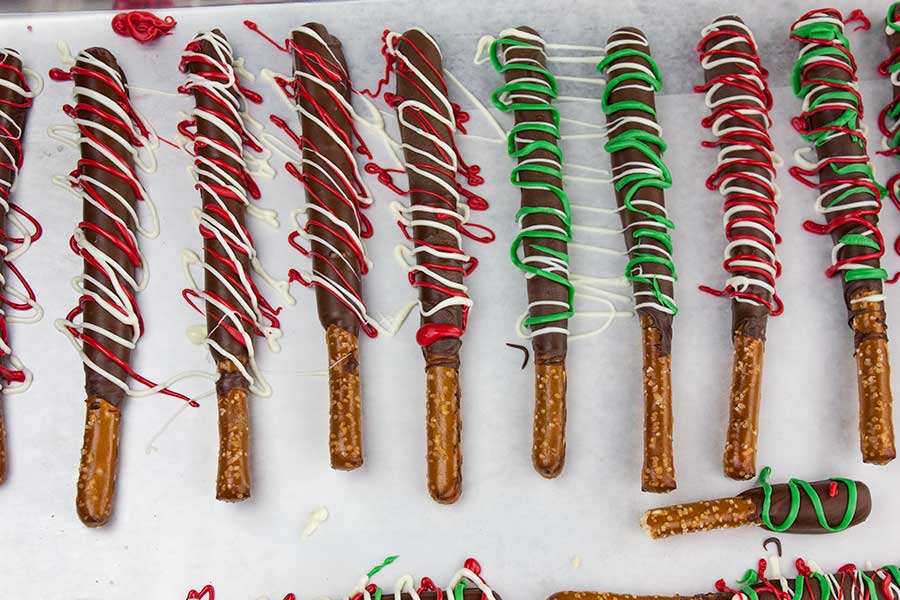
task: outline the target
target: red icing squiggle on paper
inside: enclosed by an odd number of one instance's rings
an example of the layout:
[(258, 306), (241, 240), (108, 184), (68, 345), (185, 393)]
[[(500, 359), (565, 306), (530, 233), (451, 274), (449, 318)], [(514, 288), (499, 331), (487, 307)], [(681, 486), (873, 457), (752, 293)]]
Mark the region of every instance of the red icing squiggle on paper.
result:
[(117, 14), (112, 19), (112, 28), (114, 32), (123, 37), (129, 37), (143, 44), (147, 43), (164, 36), (171, 35), (171, 31), (176, 25), (175, 18), (168, 16), (161, 18), (147, 11), (136, 10)]

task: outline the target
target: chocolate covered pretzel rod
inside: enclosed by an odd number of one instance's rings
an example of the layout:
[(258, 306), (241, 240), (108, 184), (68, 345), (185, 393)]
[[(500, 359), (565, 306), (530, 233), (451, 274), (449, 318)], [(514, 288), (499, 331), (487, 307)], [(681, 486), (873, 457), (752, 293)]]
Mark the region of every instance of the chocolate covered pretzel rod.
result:
[(732, 338), (734, 349), (729, 417), (723, 465), (727, 477), (743, 480), (755, 477), (765, 338), (768, 316), (781, 314), (782, 304), (775, 290), (775, 280), (780, 275), (781, 265), (776, 254), (776, 245), (780, 239), (775, 226), (778, 190), (774, 182), (776, 174), (774, 147), (769, 133), (772, 98), (766, 80), (768, 74), (761, 65), (752, 33), (738, 16), (722, 16), (704, 29), (698, 48), (707, 83), (696, 90), (705, 92), (705, 101), (712, 114), (701, 123), (712, 130), (717, 139), (702, 145), (719, 148), (717, 168), (707, 181), (707, 188), (716, 189), (725, 197), (724, 224), (727, 243), (723, 266), (730, 275), (722, 292), (700, 288), (732, 299)]
[(842, 478), (836, 478), (811, 483), (798, 479), (792, 479), (786, 484), (771, 485), (767, 482), (771, 469), (765, 466), (759, 477), (759, 486), (746, 491), (735, 497), (672, 506), (650, 510), (643, 515), (641, 525), (653, 539), (694, 532), (757, 525), (774, 532), (814, 534), (839, 532), (865, 521), (871, 510), (871, 497), (868, 487), (860, 482)]
[(414, 250), (402, 247), (402, 254), (410, 269), (410, 281), (419, 291), (421, 324), (416, 336), (425, 358), (427, 387), (426, 405), (428, 488), (432, 498), (441, 503), (455, 503), (461, 492), (461, 483), (459, 353), (471, 303), (464, 280), (476, 263), (461, 250), (463, 222), (456, 179), (458, 160), (454, 139), (455, 119), (443, 73), (441, 53), (435, 40), (422, 29), (410, 29), (401, 35), (389, 34), (388, 47), (396, 62), (397, 84), (397, 110), (409, 183), (410, 206), (395, 205), (404, 235), (414, 242)]
[[(84, 214), (69, 243), (73, 251), (84, 259), (84, 272), (72, 285), (81, 295), (77, 306), (55, 324), (77, 349), (84, 363), (87, 410), (76, 502), (79, 518), (88, 526), (102, 526), (110, 517), (115, 486), (121, 406), (126, 395), (145, 395), (160, 392), (186, 400), (189, 399), (137, 374), (130, 365), (131, 356), (144, 329), (136, 294), (146, 286), (149, 274), (138, 246), (138, 234), (153, 238), (159, 232), (155, 211), (135, 172), (139, 169), (149, 173), (157, 168), (153, 151), (158, 141), (131, 103), (126, 78), (112, 53), (101, 47), (80, 52), (68, 73), (54, 68), (50, 76), (57, 80), (74, 79), (75, 104), (63, 109), (75, 122), (69, 138), (56, 132), (66, 128), (51, 128), (52, 136), (78, 146), (82, 154), (77, 167), (65, 181), (82, 200)], [(137, 201), (146, 201), (153, 221), (147, 226), (138, 219)], [(132, 377), (148, 389), (133, 391), (127, 382)]]
[(362, 275), (368, 271), (369, 263), (361, 238), (370, 233), (368, 222), (361, 213), (361, 206), (370, 202), (353, 154), (355, 131), (350, 101), (352, 92), (346, 63), (340, 41), (318, 23), (310, 23), (292, 33), (295, 97), (301, 118), (302, 169), (301, 180), (306, 190), (307, 222), (302, 235), (310, 241), (313, 271), (310, 281), (315, 288), (319, 320), (326, 331), (329, 367), (330, 447), (331, 467), (348, 471), (363, 465), (358, 340), (360, 328), (373, 337), (377, 332), (368, 321), (362, 297)]
[[(0, 266), (5, 266), (23, 286), (24, 293), (9, 289), (5, 275), (0, 275), (4, 295), (0, 309), (0, 380), (4, 394), (23, 391), (30, 385), (31, 374), (11, 351), (8, 324), (25, 318), (13, 315), (13, 311), (34, 312), (36, 317), (41, 316), (33, 292), (12, 262), (33, 241), (39, 237), (40, 231), (36, 221), (22, 209), (11, 202), (11, 197), (23, 159), (23, 140), (27, 115), (36, 94), (28, 85), (21, 56), (16, 50), (7, 48), (0, 51), (0, 235), (4, 240), (0, 247)], [(0, 483), (5, 482), (7, 471), (7, 457), (6, 434), (3, 412), (3, 396), (0, 394)], [(35, 228), (33, 232), (24, 228), (23, 217)], [(12, 244), (21, 244), (15, 249)]]
[(807, 598), (811, 600), (848, 600), (856, 598), (865, 598), (869, 600), (896, 600), (900, 595), (900, 569), (893, 564), (876, 569), (870, 567), (861, 568), (849, 563), (832, 574), (823, 573), (817, 565), (814, 570), (801, 559), (797, 559), (798, 577), (790, 579), (785, 578), (779, 573), (766, 577), (767, 562), (761, 559), (758, 570), (748, 570), (739, 581), (737, 590), (728, 588), (723, 580), (717, 582), (718, 592), (705, 593), (686, 596), (676, 595), (636, 595), (599, 592), (579, 592), (569, 591), (553, 594), (547, 600), (771, 600)]
[(562, 152), (559, 146), (559, 113), (551, 103), (557, 94), (556, 80), (548, 69), (544, 40), (530, 26), (504, 30), (490, 46), (491, 63), (507, 82), (492, 94), (492, 103), (501, 111), (513, 113), (516, 125), (508, 131), (508, 153), (519, 160), (511, 175), (511, 182), (521, 189), (521, 207), (516, 216), (520, 229), (512, 245), (511, 256), (515, 265), (525, 272), (530, 311), (522, 326), (529, 328), (535, 357), (535, 402), (532, 459), (536, 470), (545, 477), (555, 477), (561, 473), (565, 459), (566, 389), (566, 357), (568, 337), (568, 318), (572, 316), (573, 285), (569, 280), (567, 245), (571, 240), (571, 212), (562, 179)]
[(806, 222), (804, 227), (813, 233), (830, 235), (833, 242), (832, 265), (825, 273), (830, 277), (840, 274), (850, 325), (853, 330), (859, 393), (859, 429), (863, 459), (865, 463), (884, 464), (895, 458), (890, 370), (883, 288), (887, 273), (879, 264), (884, 252), (883, 237), (877, 225), (884, 188), (875, 180), (866, 150), (866, 140), (861, 130), (863, 105), (858, 89), (855, 62), (840, 13), (832, 8), (808, 12), (792, 25), (791, 38), (800, 43), (800, 54), (794, 68), (794, 92), (803, 102), (803, 113), (793, 123), (802, 137), (814, 145), (817, 161), (809, 160), (802, 151), (794, 155), (800, 165), (791, 168), (791, 174), (804, 184), (820, 190), (815, 207), (817, 213), (825, 217), (825, 224)]
[(666, 211), (663, 190), (671, 186), (671, 177), (661, 157), (666, 148), (656, 116), (655, 94), (662, 86), (661, 76), (642, 32), (631, 27), (616, 30), (609, 38), (605, 57), (597, 67), (609, 78), (602, 96), (602, 107), (607, 119), (608, 142), (604, 148), (611, 154), (614, 184), (630, 260), (624, 273), (631, 282), (642, 331), (644, 418), (644, 460), (642, 472), (642, 489), (648, 492), (665, 493), (676, 489), (672, 435), (671, 367), (672, 319), (677, 312), (673, 290), (676, 277), (669, 230), (674, 227)]
[[(186, 297), (205, 301), (206, 331), (205, 341), (215, 361), (218, 374), (216, 385), (219, 421), (219, 444), (216, 498), (227, 501), (239, 501), (251, 496), (249, 397), (251, 393), (266, 394), (270, 393), (255, 364), (252, 335), (277, 336), (277, 313), (261, 295), (251, 276), (258, 263), (252, 239), (245, 224), (245, 213), (252, 210), (250, 199), (259, 197), (259, 192), (248, 171), (243, 154), (243, 146), (259, 147), (245, 130), (243, 112), (248, 91), (242, 89), (235, 73), (233, 51), (224, 34), (219, 29), (198, 33), (185, 50), (179, 67), (189, 75), (180, 91), (193, 94), (196, 106), (189, 120), (178, 127), (193, 140), (194, 171), (203, 209), (197, 213), (200, 233), (204, 241), (204, 288), (185, 290)], [(190, 252), (185, 255), (187, 267), (200, 261)]]

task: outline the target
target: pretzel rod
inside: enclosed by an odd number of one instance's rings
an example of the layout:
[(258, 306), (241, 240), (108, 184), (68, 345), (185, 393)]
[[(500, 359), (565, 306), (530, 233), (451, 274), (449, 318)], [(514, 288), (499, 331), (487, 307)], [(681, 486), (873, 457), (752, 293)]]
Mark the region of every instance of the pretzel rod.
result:
[(606, 48), (607, 54), (597, 68), (609, 77), (602, 98), (602, 108), (607, 117), (608, 142), (605, 148), (611, 155), (616, 196), (630, 259), (626, 269), (626, 277), (631, 280), (642, 331), (644, 418), (644, 462), (642, 472), (642, 491), (666, 494), (676, 488), (672, 437), (671, 366), (672, 319), (677, 312), (673, 292), (675, 276), (670, 231), (674, 226), (666, 213), (663, 190), (671, 186), (671, 177), (661, 158), (666, 146), (656, 119), (655, 92), (663, 86), (658, 68), (650, 55), (648, 43), (642, 32), (633, 28), (622, 28), (611, 34)]
[(520, 27), (500, 32), (500, 38), (491, 43), (490, 54), (493, 67), (504, 76), (506, 84), (492, 94), (493, 105), (503, 112), (513, 112), (516, 124), (508, 133), (508, 153), (519, 161), (512, 173), (510, 181), (521, 189), (521, 207), (516, 216), (520, 229), (510, 251), (514, 265), (525, 272), (529, 303), (529, 314), (523, 325), (529, 329), (535, 356), (535, 403), (532, 459), (537, 472), (548, 478), (559, 476), (565, 460), (566, 386), (566, 358), (568, 335), (568, 320), (572, 315), (573, 286), (569, 280), (567, 247), (572, 238), (569, 201), (563, 189), (562, 172), (562, 152), (559, 146), (559, 113), (551, 103), (557, 94), (556, 81), (548, 68), (543, 38), (531, 27)]
[[(4, 240), (0, 247), (0, 260), (21, 284), (23, 291), (11, 288), (4, 275), (0, 275), (3, 299), (0, 305), (0, 379), (3, 395), (26, 390), (31, 384), (31, 374), (11, 351), (8, 324), (38, 319), (42, 315), (33, 292), (16, 267), (12, 264), (12, 260), (26, 250), (31, 243), (40, 237), (40, 228), (36, 221), (21, 208), (11, 203), (11, 197), (24, 156), (22, 143), (28, 111), (38, 90), (32, 91), (27, 81), (21, 55), (15, 50), (7, 48), (0, 51), (0, 122), (0, 234)], [(0, 484), (6, 480), (7, 470), (6, 430), (3, 415), (3, 396), (0, 394)], [(25, 226), (24, 219), (29, 223), (33, 231)]]
[(423, 351), (426, 364), (426, 410), (428, 489), (434, 500), (443, 503), (454, 503), (461, 493), (461, 483), (459, 353), (471, 303), (464, 280), (477, 263), (462, 252), (461, 245), (466, 215), (460, 212), (456, 175), (459, 165), (454, 139), (455, 119), (443, 73), (441, 53), (434, 39), (422, 29), (411, 29), (400, 35), (389, 33), (388, 52), (395, 57), (397, 78), (397, 110), (409, 184), (410, 206), (394, 204), (404, 235), (414, 243), (414, 250), (401, 246), (401, 253), (410, 269), (410, 283), (419, 290), (421, 322), (416, 338)]
[(752, 32), (738, 16), (722, 16), (704, 29), (698, 48), (707, 83), (696, 90), (705, 92), (705, 101), (712, 114), (701, 123), (712, 130), (717, 139), (702, 145), (719, 148), (717, 168), (707, 181), (707, 188), (716, 189), (725, 197), (724, 224), (727, 241), (723, 266), (730, 275), (722, 292), (708, 290), (718, 295), (729, 295), (732, 300), (732, 337), (734, 352), (728, 429), (723, 463), (726, 476), (744, 481), (755, 476), (765, 337), (768, 316), (782, 313), (782, 304), (775, 290), (775, 280), (780, 275), (781, 265), (776, 254), (776, 244), (781, 240), (775, 228), (778, 189), (774, 182), (776, 171), (774, 148), (769, 132), (772, 98), (766, 80), (768, 74), (761, 65)]
[[(226, 501), (240, 501), (251, 495), (249, 397), (251, 393), (268, 394), (269, 388), (258, 372), (253, 357), (253, 335), (277, 337), (277, 311), (262, 297), (251, 276), (258, 262), (252, 240), (245, 224), (245, 212), (256, 209), (250, 205), (250, 198), (259, 198), (259, 192), (248, 171), (243, 154), (244, 144), (258, 149), (258, 145), (245, 130), (242, 111), (248, 92), (242, 89), (235, 73), (233, 52), (225, 36), (217, 30), (198, 33), (183, 54), (180, 67), (189, 77), (179, 91), (193, 94), (196, 106), (191, 119), (179, 125), (179, 130), (192, 138), (196, 187), (200, 192), (202, 209), (196, 213), (204, 246), (203, 268), (205, 279), (203, 290), (184, 290), (189, 302), (194, 298), (205, 300), (206, 342), (216, 364), (219, 442), (216, 498)], [(200, 259), (188, 252), (184, 261), (188, 268)]]
[(310, 281), (315, 288), (319, 319), (326, 332), (329, 366), (330, 445), (331, 467), (348, 471), (363, 465), (358, 337), (361, 326), (367, 334), (374, 337), (378, 333), (367, 319), (362, 298), (362, 275), (368, 272), (370, 264), (361, 240), (371, 234), (370, 226), (361, 213), (361, 207), (371, 202), (358, 170), (353, 153), (355, 128), (350, 101), (352, 93), (347, 67), (340, 41), (318, 23), (310, 23), (292, 33), (292, 49), (294, 65), (294, 93), (301, 119), (302, 172), (300, 176), (307, 193), (306, 211), (307, 223), (300, 235), (310, 242), (313, 271)]
[(807, 598), (811, 600), (850, 600), (863, 597), (869, 600), (896, 600), (900, 595), (900, 569), (893, 564), (876, 569), (870, 567), (863, 569), (849, 563), (831, 575), (825, 573), (816, 565), (814, 570), (802, 559), (797, 559), (798, 577), (790, 579), (781, 576), (779, 567), (775, 573), (767, 576), (768, 562), (760, 559), (758, 570), (748, 570), (738, 582), (738, 589), (729, 589), (721, 579), (717, 584), (718, 592), (698, 594), (689, 596), (673, 595), (637, 595), (599, 592), (584, 592), (566, 591), (551, 595), (547, 600), (770, 600)]
[[(83, 258), (83, 274), (73, 281), (73, 288), (80, 294), (78, 305), (54, 324), (76, 348), (85, 367), (86, 417), (75, 508), (82, 522), (89, 527), (104, 526), (111, 514), (118, 463), (117, 457), (121, 406), (126, 395), (139, 396), (159, 392), (185, 400), (189, 398), (154, 383), (134, 371), (130, 365), (131, 355), (144, 331), (136, 294), (147, 285), (148, 273), (138, 246), (138, 234), (148, 237), (159, 235), (155, 210), (138, 177), (136, 169), (151, 173), (156, 167), (154, 151), (159, 141), (130, 102), (126, 78), (112, 53), (103, 48), (91, 48), (80, 52), (70, 70), (51, 69), (50, 75), (53, 80), (74, 80), (74, 105), (64, 107), (64, 112), (73, 119), (74, 126), (51, 126), (50, 136), (80, 149), (82, 155), (75, 170), (64, 178), (54, 178), (55, 183), (70, 190), (82, 203), (83, 217), (69, 242), (71, 250)], [(148, 225), (140, 221), (135, 204), (139, 199), (146, 203), (152, 218)], [(127, 379), (135, 379), (147, 389), (132, 390)]]
[[(896, 35), (900, 29), (900, 3), (894, 2), (888, 9), (885, 21), (885, 30), (887, 45), (890, 51), (889, 56), (879, 66), (879, 72), (884, 76), (889, 76), (893, 91), (893, 97), (890, 103), (883, 108), (879, 115), (879, 128), (883, 136), (882, 141), (883, 150), (878, 153), (900, 158), (900, 35)], [(886, 187), (894, 206), (900, 210), (900, 196), (898, 196), (898, 185), (900, 185), (900, 171), (889, 177)], [(900, 236), (895, 240), (894, 251), (900, 251)]]
[(657, 539), (681, 534), (756, 525), (775, 532), (814, 534), (839, 532), (865, 521), (871, 511), (871, 497), (868, 487), (860, 482), (842, 478), (836, 478), (811, 483), (793, 478), (786, 484), (770, 485), (767, 480), (772, 469), (765, 467), (759, 477), (760, 486), (746, 491), (735, 497), (677, 505), (650, 510), (643, 515), (641, 523), (651, 538)]
[[(860, 405), (859, 427), (863, 459), (865, 463), (885, 464), (895, 457), (889, 358), (886, 332), (883, 285), (888, 273), (879, 265), (885, 246), (877, 221), (884, 189), (875, 181), (861, 128), (863, 105), (858, 89), (855, 63), (840, 13), (832, 8), (809, 12), (794, 23), (790, 36), (802, 46), (794, 69), (794, 92), (803, 102), (803, 113), (793, 124), (803, 138), (814, 145), (818, 161), (809, 161), (801, 150), (795, 157), (800, 165), (791, 169), (792, 175), (804, 184), (821, 190), (816, 202), (816, 212), (825, 216), (826, 224), (807, 222), (804, 228), (818, 234), (830, 234), (833, 242), (832, 265), (825, 273), (830, 277), (841, 273), (845, 301), (854, 338)], [(818, 175), (818, 183), (809, 179)]]

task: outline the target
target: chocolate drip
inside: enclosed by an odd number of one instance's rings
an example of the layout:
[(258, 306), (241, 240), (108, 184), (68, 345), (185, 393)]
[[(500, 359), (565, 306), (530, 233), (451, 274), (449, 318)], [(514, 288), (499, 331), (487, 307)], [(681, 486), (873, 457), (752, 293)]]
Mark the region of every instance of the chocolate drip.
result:
[[(136, 198), (135, 191), (128, 181), (114, 175), (118, 168), (110, 159), (92, 146), (82, 142), (80, 170), (83, 177), (98, 180), (125, 199), (131, 208), (135, 208)], [(131, 324), (121, 321), (97, 302), (84, 302), (83, 323), (125, 339), (130, 339), (133, 333)], [(88, 397), (98, 397), (118, 407), (124, 398), (126, 392), (85, 364), (85, 391)], [(107, 255), (130, 277), (134, 277), (135, 269), (126, 252), (111, 240), (90, 228), (84, 228), (83, 232), (88, 243)], [(95, 114), (89, 110), (79, 111), (79, 119), (100, 123), (126, 141), (132, 138), (130, 124), (117, 123), (101, 116), (106, 109), (98, 100), (86, 95), (78, 95), (75, 101), (84, 106), (97, 108), (101, 114)], [(91, 345), (83, 344), (83, 350), (89, 360), (116, 379), (127, 381), (129, 376), (126, 370)], [(116, 102), (121, 100), (115, 89), (98, 77), (76, 71), (72, 74), (77, 86), (89, 89)], [(83, 204), (83, 220), (102, 231), (117, 231), (117, 223), (91, 202), (85, 200)], [(101, 187), (95, 191), (106, 203), (110, 211), (123, 221), (131, 232), (135, 231), (136, 225), (126, 206)], [(100, 144), (110, 148), (134, 171), (134, 162), (130, 147), (124, 147), (112, 136), (99, 129), (92, 130)], [(101, 270), (84, 260), (85, 288), (102, 296), (103, 292), (92, 280), (102, 281), (106, 279)], [(94, 47), (84, 51), (117, 71), (126, 85), (127, 81), (113, 54), (105, 48)], [(99, 336), (105, 347), (120, 360), (126, 364), (130, 363), (131, 350), (110, 337)], [(79, 58), (75, 66), (91, 71), (97, 69)]]
[[(396, 52), (407, 57), (412, 65), (427, 78), (431, 85), (445, 97), (449, 94), (443, 76), (442, 57), (439, 49), (431, 38), (420, 30), (412, 29), (405, 32), (397, 45)], [(401, 124), (400, 130), (403, 143), (418, 151), (405, 149), (407, 161), (429, 167), (429, 172), (452, 187), (456, 187), (455, 173), (447, 173), (445, 168), (429, 159), (427, 155), (441, 152), (436, 145), (417, 132)], [(407, 168), (412, 206), (458, 210), (456, 199), (449, 196), (443, 186), (416, 172)], [(419, 287), (419, 297), (422, 307), (421, 325), (440, 324), (463, 328), (463, 306), (455, 305), (442, 309), (429, 316), (424, 316), (446, 298), (446, 294), (427, 286)], [(444, 337), (422, 348), (428, 366), (458, 369), (461, 339), (457, 337)], [(443, 103), (433, 101), (428, 86), (419, 87), (405, 77), (398, 77), (396, 94), (401, 100), (421, 102), (433, 109), (451, 122), (455, 115), (446, 113)], [(448, 270), (440, 270), (441, 276), (456, 284), (462, 284), (464, 279), (461, 261), (418, 252), (416, 257), (418, 264), (431, 264)], [(414, 115), (427, 125), (421, 128), (432, 132), (449, 147), (455, 148), (452, 131), (443, 123), (426, 112), (407, 107), (402, 110)], [(418, 226), (414, 228), (414, 237), (431, 246), (458, 247), (458, 242), (451, 234), (434, 227)], [(414, 218), (446, 224), (452, 223), (449, 219), (439, 219), (431, 213), (417, 212)], [(425, 278), (422, 274), (416, 274), (417, 280)], [(406, 68), (399, 64), (398, 69)]]
[[(671, 353), (673, 315), (663, 312), (651, 307), (638, 308), (639, 316), (650, 318), (659, 333), (658, 354), (665, 356)], [(618, 86), (610, 92), (609, 99), (610, 104), (621, 102), (639, 102), (650, 107), (655, 111), (655, 92), (627, 85)], [(630, 34), (644, 35), (638, 28), (626, 27), (618, 30), (609, 37), (609, 42), (623, 42), (618, 48), (637, 50), (650, 55), (650, 48), (634, 39)], [(623, 209), (620, 213), (622, 225), (626, 232), (625, 239), (629, 255), (633, 257), (634, 247), (639, 240), (632, 235), (636, 224), (648, 218), (635, 211)], [(648, 163), (648, 158), (637, 149), (630, 148), (611, 153), (611, 160), (614, 174), (626, 168), (629, 163)], [(640, 192), (641, 196), (661, 207), (665, 207), (664, 190), (654, 187), (643, 187)], [(608, 123), (621, 118), (634, 117), (656, 120), (654, 116), (639, 110), (628, 109), (617, 111), (607, 117)], [(649, 71), (652, 65), (641, 56), (628, 56), (610, 62), (610, 66), (634, 63)], [(643, 272), (649, 275), (672, 275), (664, 265), (649, 261), (642, 263)], [(623, 124), (618, 131), (637, 130), (657, 135), (656, 129), (639, 122)], [(658, 279), (659, 292), (674, 299), (674, 284), (666, 279)], [(633, 287), (635, 294), (654, 292), (651, 284), (635, 281)], [(665, 245), (656, 239), (641, 237), (641, 244), (666, 250)], [(641, 204), (641, 209), (652, 214), (665, 217), (665, 212), (648, 204)], [(619, 207), (624, 206), (624, 193), (616, 192)], [(627, 71), (623, 67), (614, 71), (617, 76)], [(661, 149), (653, 144), (647, 144), (661, 155)]]
[[(362, 290), (359, 260), (348, 243), (342, 239), (346, 234), (310, 209), (307, 213), (311, 223), (322, 223), (328, 227), (314, 225), (308, 230), (328, 243), (311, 240), (313, 253), (312, 262), (315, 271), (343, 284), (356, 295), (361, 297)], [(292, 33), (294, 46), (308, 50), (311, 55), (325, 57), (328, 71), (334, 71), (328, 81), (348, 104), (352, 94), (347, 67), (340, 40), (332, 35), (320, 23), (308, 23), (305, 27), (313, 30), (326, 44), (312, 35), (299, 30)], [(304, 146), (304, 160), (317, 164), (331, 174), (329, 163), (346, 176), (347, 182), (353, 182), (355, 166), (352, 156), (347, 156), (337, 141), (310, 117), (302, 116), (301, 123), (303, 133), (310, 143)], [(304, 163), (305, 183), (308, 187), (308, 201), (313, 202), (313, 196), (329, 208), (336, 218), (349, 225), (355, 235), (360, 236), (360, 224), (357, 215), (358, 206), (349, 205), (331, 190), (336, 189), (351, 197), (352, 184), (331, 180), (316, 169)], [(325, 86), (302, 83), (310, 95), (299, 94), (297, 100), (307, 113), (315, 115), (320, 121), (328, 123), (339, 137), (343, 131), (352, 136), (353, 119), (332, 97)], [(359, 320), (351, 310), (326, 288), (317, 285), (315, 290), (319, 320), (324, 328), (334, 325), (357, 336), (360, 328)], [(324, 68), (313, 60), (314, 70), (295, 49), (294, 54), (294, 70), (313, 77)], [(353, 150), (353, 139), (343, 139), (345, 143)]]
[[(0, 88), (0, 100), (3, 104), (5, 113), (13, 123), (1, 123), (2, 127), (12, 133), (0, 136), (0, 144), (3, 148), (5, 159), (0, 162), (0, 181), (7, 182), (6, 188), (7, 192), (14, 186), (17, 175), (16, 163), (20, 163), (22, 158), (22, 146), (15, 143), (23, 141), (27, 114), (31, 103), (17, 91), (4, 86)], [(23, 65), (13, 49), (3, 49), (2, 63), (7, 68), (0, 68), (0, 79), (18, 84), (18, 72), (22, 71)], [(0, 396), (0, 483), (5, 482), (7, 467), (6, 432), (3, 414), (3, 398)], [(0, 203), (0, 229), (5, 230), (7, 211)], [(13, 137), (16, 131), (21, 132), (17, 139)], [(5, 261), (5, 253), (0, 259)], [(9, 334), (3, 333), (4, 339)], [(16, 104), (25, 104), (17, 107)]]

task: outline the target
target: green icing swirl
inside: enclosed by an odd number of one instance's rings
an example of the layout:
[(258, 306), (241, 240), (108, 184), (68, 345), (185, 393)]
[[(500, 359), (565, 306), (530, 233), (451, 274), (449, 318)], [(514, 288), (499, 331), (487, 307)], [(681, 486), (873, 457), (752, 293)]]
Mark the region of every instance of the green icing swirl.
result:
[[(862, 108), (858, 97), (845, 89), (847, 81), (839, 79), (818, 76), (812, 81), (804, 81), (804, 74), (812, 61), (821, 57), (832, 58), (849, 64), (853, 63), (849, 41), (838, 24), (825, 21), (814, 21), (793, 28), (790, 36), (806, 43), (822, 43), (819, 47), (803, 52), (794, 65), (792, 73), (792, 86), (796, 97), (803, 99), (819, 86), (826, 85), (828, 90), (817, 92), (816, 97), (810, 102), (805, 115), (824, 104), (835, 102), (851, 104), (832, 121), (809, 132), (800, 134), (802, 138), (818, 147), (828, 142), (834, 135), (834, 128), (846, 128), (846, 133), (858, 146), (865, 147), (865, 139), (860, 129)], [(873, 169), (869, 162), (842, 164), (832, 163), (824, 168), (830, 168), (838, 175), (862, 174), (861, 180), (873, 184), (877, 191), (865, 185), (850, 185), (828, 203), (824, 208), (833, 208), (851, 195), (862, 194), (870, 196), (880, 203), (881, 197), (888, 192), (875, 178)], [(860, 267), (844, 271), (844, 280), (848, 282), (867, 279), (887, 280), (889, 275), (885, 269), (874, 267)], [(850, 234), (842, 237), (838, 242), (846, 246), (862, 246), (881, 251), (881, 246), (867, 236)], [(888, 26), (899, 31), (896, 25), (889, 22)], [(893, 4), (888, 13), (889, 18), (893, 13)]]
[[(525, 246), (557, 261), (568, 271), (569, 258), (567, 253), (557, 251), (540, 243), (541, 238), (556, 240), (569, 244), (572, 240), (572, 221), (569, 199), (562, 187), (563, 170), (554, 166), (537, 162), (523, 162), (512, 170), (510, 180), (515, 186), (526, 189), (540, 189), (550, 191), (558, 198), (562, 209), (550, 207), (523, 207), (514, 215), (519, 224), (526, 216), (542, 214), (555, 216), (560, 222), (559, 232), (545, 225), (520, 230), (511, 245), (510, 258), (515, 266), (526, 273), (543, 278), (565, 287), (568, 295), (567, 310), (541, 316), (530, 316), (525, 319), (523, 326), (532, 327), (573, 317), (574, 286), (568, 278), (548, 269), (525, 263), (519, 256), (524, 256)], [(501, 65), (498, 49), (511, 47), (544, 51), (541, 46), (523, 40), (504, 37), (492, 42), (489, 51), (491, 63), (496, 71), (501, 74), (511, 70), (528, 71), (544, 79), (546, 84), (523, 81), (512, 81), (495, 90), (491, 97), (492, 104), (499, 110), (506, 113), (518, 111), (544, 111), (550, 113), (552, 122), (528, 121), (520, 123), (509, 130), (507, 138), (507, 150), (510, 157), (517, 159), (526, 158), (539, 151), (550, 153), (561, 166), (563, 155), (558, 145), (546, 140), (536, 139), (519, 146), (518, 138), (529, 132), (549, 135), (558, 141), (560, 137), (559, 125), (560, 119), (558, 110), (550, 103), (528, 103), (503, 100), (522, 92), (538, 93), (553, 98), (557, 98), (557, 83), (551, 72), (542, 65), (513, 61)], [(559, 180), (559, 184), (523, 180), (522, 175), (528, 173), (549, 176)]]
[(766, 466), (761, 472), (759, 478), (759, 484), (762, 488), (764, 496), (761, 514), (761, 519), (768, 530), (780, 533), (789, 530), (795, 523), (800, 510), (801, 500), (801, 490), (806, 494), (814, 509), (819, 524), (822, 529), (831, 533), (843, 531), (849, 527), (855, 514), (857, 506), (857, 486), (855, 481), (843, 478), (833, 478), (833, 481), (844, 484), (847, 488), (848, 495), (847, 508), (841, 522), (834, 526), (828, 523), (821, 498), (809, 482), (798, 479), (791, 479), (788, 483), (791, 500), (791, 505), (785, 520), (780, 524), (775, 524), (771, 517), (772, 487), (768, 482), (768, 478), (771, 473), (771, 467)]
[[(658, 169), (659, 173), (637, 172), (626, 175), (615, 182), (616, 192), (626, 189), (623, 204), (627, 209), (643, 216), (657, 224), (659, 228), (637, 228), (632, 233), (636, 248), (652, 240), (660, 243), (671, 256), (672, 242), (669, 230), (674, 228), (674, 223), (663, 216), (651, 213), (634, 205), (635, 196), (644, 188), (668, 189), (672, 184), (672, 176), (661, 158), (667, 146), (660, 136), (639, 129), (617, 128), (622, 131), (611, 136), (604, 149), (610, 153), (629, 150), (637, 150)], [(656, 111), (648, 104), (635, 100), (625, 100), (610, 103), (610, 97), (617, 87), (623, 84), (643, 83), (658, 92), (662, 87), (662, 80), (657, 63), (648, 53), (635, 49), (621, 48), (608, 54), (597, 66), (598, 71), (606, 73), (613, 62), (625, 58), (639, 58), (645, 60), (650, 67), (650, 73), (637, 70), (624, 72), (611, 78), (607, 83), (601, 99), (602, 110), (607, 116), (620, 111), (641, 111), (655, 118)], [(678, 310), (675, 303), (661, 291), (657, 274), (642, 274), (641, 265), (648, 263), (661, 264), (670, 272), (673, 280), (677, 280), (673, 261), (665, 257), (639, 250), (634, 250), (625, 270), (625, 275), (630, 281), (650, 286), (657, 302), (676, 315)]]

